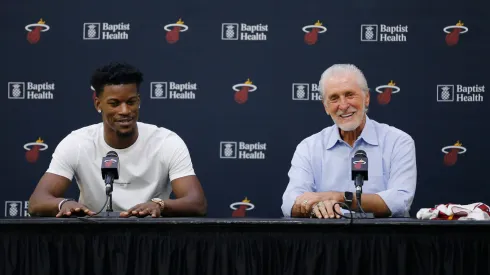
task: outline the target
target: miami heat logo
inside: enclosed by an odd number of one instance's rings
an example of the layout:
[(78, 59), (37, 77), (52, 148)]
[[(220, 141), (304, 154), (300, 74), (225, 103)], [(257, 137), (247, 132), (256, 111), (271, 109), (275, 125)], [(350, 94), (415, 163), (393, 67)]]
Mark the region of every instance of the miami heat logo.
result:
[(111, 167), (114, 163), (117, 163), (117, 160), (113, 159), (107, 159), (109, 160), (104, 160), (104, 166), (107, 168)]
[(376, 87), (376, 92), (380, 93), (377, 97), (378, 102), (380, 105), (384, 105), (388, 104), (391, 100), (391, 98), (392, 94), (399, 93), (401, 89), (391, 80), (387, 85), (383, 85)]
[[(25, 28), (28, 32), (27, 37), (28, 42), (31, 44), (35, 44), (39, 42), (41, 36), (41, 32), (45, 32), (49, 30), (50, 28), (41, 18), (37, 23), (33, 24), (28, 24), (30, 25), (25, 26)], [(31, 28), (35, 27), (34, 28), (34, 29)]]
[(184, 25), (184, 20), (183, 22), (180, 18), (176, 23), (172, 24), (165, 25), (164, 28), (167, 32), (166, 37), (166, 41), (170, 44), (174, 44), (178, 41), (179, 41), (180, 36), (180, 32), (184, 32), (188, 30), (190, 28), (186, 25)]
[(240, 104), (247, 102), (248, 98), (248, 94), (249, 92), (253, 92), (257, 90), (257, 86), (253, 84), (250, 80), (249, 78), (245, 83), (241, 84), (237, 84), (232, 87), (232, 89), (236, 92), (234, 98), (237, 103)]
[(459, 43), (460, 34), (464, 34), (464, 33), (468, 32), (468, 28), (462, 25), (465, 25), (463, 24), (460, 19), (459, 22), (455, 25), (451, 26), (447, 26), (443, 29), (445, 33), (447, 33), (445, 40), (447, 45), (449, 46), (453, 46)]
[(317, 43), (318, 39), (318, 35), (319, 33), (323, 33), (327, 31), (327, 27), (322, 26), (322, 24), (319, 20), (313, 25), (308, 25), (303, 27), (302, 30), (306, 33), (304, 36), (304, 40), (307, 45), (313, 45)]
[(442, 148), (442, 152), (445, 154), (444, 159), (444, 164), (447, 166), (452, 166), (456, 163), (458, 158), (458, 154), (464, 154), (467, 150), (458, 140), (454, 145), (450, 146), (445, 146), (447, 147)]
[(40, 137), (34, 142), (26, 143), (23, 148), (27, 151), (25, 155), (26, 159), (29, 163), (36, 163), (39, 157), (39, 152), (42, 151), (46, 150), (48, 147), (48, 145), (44, 143), (44, 142)]
[[(246, 198), (240, 202), (236, 202), (231, 204), (230, 207), (233, 210), (232, 217), (245, 217), (246, 215), (246, 211), (249, 211), (255, 208), (255, 206), (249, 202), (251, 201)], [(237, 207), (238, 205), (238, 209)]]
[(367, 163), (363, 160), (361, 159), (353, 162), (355, 169), (360, 169), (363, 167), (361, 166)]

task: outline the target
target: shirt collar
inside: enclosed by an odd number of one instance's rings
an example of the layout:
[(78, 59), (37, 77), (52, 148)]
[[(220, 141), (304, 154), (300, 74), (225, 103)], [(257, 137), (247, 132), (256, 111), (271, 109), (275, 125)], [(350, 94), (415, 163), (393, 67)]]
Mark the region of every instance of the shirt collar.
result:
[[(367, 143), (373, 145), (378, 145), (377, 135), (374, 126), (373, 122), (371, 121), (367, 115), (366, 116), (366, 121), (365, 126), (359, 138), (363, 140)], [(342, 142), (340, 135), (338, 126), (335, 123), (332, 127), (332, 131), (325, 143), (325, 147), (327, 150), (330, 149), (337, 144), (338, 141)]]
[(330, 149), (337, 144), (337, 142), (341, 141), (339, 130), (338, 126), (334, 123), (332, 127), (332, 130), (330, 135), (329, 136), (328, 140), (326, 140), (325, 147), (327, 150)]
[(366, 143), (373, 145), (378, 145), (378, 140), (376, 130), (373, 121), (369, 119), (369, 118), (366, 114), (366, 123), (364, 128), (360, 136)]

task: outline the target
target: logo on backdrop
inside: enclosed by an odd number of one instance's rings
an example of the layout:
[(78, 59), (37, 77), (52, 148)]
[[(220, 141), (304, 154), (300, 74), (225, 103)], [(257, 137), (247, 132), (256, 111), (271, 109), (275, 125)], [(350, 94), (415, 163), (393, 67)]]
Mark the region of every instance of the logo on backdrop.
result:
[(311, 25), (304, 26), (302, 29), (306, 34), (304, 36), (304, 40), (307, 45), (313, 45), (317, 43), (318, 39), (318, 35), (319, 33), (323, 33), (327, 31), (327, 27), (322, 26), (322, 23), (318, 20), (315, 24)]
[(400, 87), (396, 86), (396, 82), (395, 84), (392, 79), (387, 85), (382, 85), (375, 88), (376, 92), (380, 93), (377, 97), (378, 103), (381, 105), (387, 105), (391, 100), (392, 94), (395, 94), (401, 91)]
[(130, 24), (128, 23), (109, 24), (109, 23), (104, 22), (102, 23), (83, 23), (83, 40), (128, 40), (129, 38)]
[(29, 201), (24, 201), (24, 207), (22, 207), (22, 201), (5, 201), (5, 213), (4, 211), (5, 218), (14, 217), (29, 217), (28, 209)]
[(8, 82), (8, 99), (31, 99), (36, 100), (53, 99), (54, 95), (53, 93), (55, 90), (55, 83), (43, 82), (45, 83), (21, 82)]
[(186, 31), (190, 28), (186, 25), (184, 25), (184, 20), (183, 22), (180, 18), (176, 23), (170, 24), (165, 25), (164, 28), (167, 32), (166, 35), (166, 41), (170, 44), (174, 44), (178, 41), (180, 37), (180, 33)]
[(251, 79), (247, 79), (244, 83), (236, 84), (232, 86), (232, 88), (235, 92), (234, 99), (238, 104), (243, 104), (248, 101), (248, 94), (249, 92), (253, 92), (257, 90), (257, 86), (253, 84), (250, 80)]
[(448, 46), (454, 46), (458, 44), (460, 38), (460, 34), (462, 34), (467, 33), (469, 29), (463, 25), (465, 24), (460, 21), (455, 25), (449, 26), (444, 27), (443, 31), (446, 33), (445, 41)]
[(48, 145), (44, 143), (44, 141), (39, 137), (35, 142), (31, 142), (24, 144), (23, 148), (27, 151), (25, 155), (26, 159), (29, 163), (36, 163), (39, 157), (40, 151), (44, 151), (48, 149)]
[(250, 199), (249, 201), (245, 196), (245, 199), (240, 202), (235, 202), (230, 205), (230, 208), (235, 211), (232, 212), (232, 217), (245, 217), (246, 215), (246, 211), (249, 211), (255, 208), (254, 204), (250, 203)]
[(458, 154), (462, 154), (466, 153), (467, 149), (461, 145), (463, 144), (458, 141), (453, 145), (449, 146), (446, 146), (442, 148), (442, 152), (445, 154), (444, 159), (444, 165), (448, 166), (452, 166), (456, 163), (458, 158)]
[(150, 99), (178, 99), (191, 100), (196, 99), (197, 83), (188, 82), (184, 83), (178, 83), (170, 81), (171, 82), (151, 82), (150, 93)]
[(220, 159), (265, 159), (266, 157), (267, 144), (259, 142), (252, 143), (248, 143), (241, 141), (238, 142), (234, 141), (220, 141)]
[(262, 24), (250, 25), (243, 23), (222, 23), (221, 40), (230, 40), (253, 41), (263, 41), (267, 40), (268, 28), (268, 24)]
[(444, 85), (437, 85), (437, 102), (483, 102), (485, 90), (485, 85), (477, 85), (469, 86), (446, 84)]
[(30, 24), (25, 26), (26, 31), (28, 32), (27, 37), (27, 41), (31, 44), (37, 44), (39, 41), (41, 37), (41, 32), (45, 32), (49, 30), (50, 29), (49, 25), (45, 24), (46, 23), (42, 18), (36, 23)]
[(310, 100), (315, 101), (320, 101), (322, 100), (322, 96), (319, 90), (319, 85), (316, 83), (293, 83), (292, 86), (292, 100), (301, 100), (306, 101)]
[(361, 38), (360, 38), (362, 42), (407, 42), (408, 25), (397, 25), (371, 24), (362, 24), (361, 27)]

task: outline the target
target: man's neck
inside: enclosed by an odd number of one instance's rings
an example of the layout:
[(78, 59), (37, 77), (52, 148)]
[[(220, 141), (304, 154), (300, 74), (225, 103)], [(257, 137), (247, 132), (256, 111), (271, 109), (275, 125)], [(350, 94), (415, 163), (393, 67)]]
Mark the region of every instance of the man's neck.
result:
[(117, 135), (117, 133), (113, 131), (104, 129), (104, 139), (107, 144), (111, 147), (117, 149), (124, 149), (129, 147), (135, 143), (138, 138), (139, 132), (138, 134), (138, 129), (136, 128), (133, 133), (132, 135), (126, 136), (121, 136)]
[(366, 117), (365, 115), (359, 127), (352, 131), (344, 131), (339, 128), (340, 135), (342, 139), (346, 142), (352, 147), (354, 143), (361, 134), (364, 128), (366, 121)]

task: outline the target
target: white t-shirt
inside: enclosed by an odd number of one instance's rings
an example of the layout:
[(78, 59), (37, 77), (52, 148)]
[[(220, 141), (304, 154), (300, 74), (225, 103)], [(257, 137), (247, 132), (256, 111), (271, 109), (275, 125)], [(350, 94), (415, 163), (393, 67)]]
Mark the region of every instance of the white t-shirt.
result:
[(124, 211), (140, 203), (147, 202), (154, 198), (168, 199), (172, 190), (170, 182), (178, 178), (195, 174), (188, 149), (183, 140), (175, 133), (165, 128), (138, 122), (138, 138), (134, 144), (124, 149), (115, 149), (108, 146), (104, 139), (103, 132), (103, 123), (92, 125), (73, 131), (60, 142), (53, 153), (51, 162), (47, 172), (59, 175), (71, 179), (76, 178), (80, 192), (79, 202), (87, 206), (90, 210), (97, 212), (103, 207), (106, 200), (105, 185), (101, 172), (102, 158), (110, 151), (115, 151), (119, 158), (119, 179), (114, 180), (112, 196), (113, 211)]

